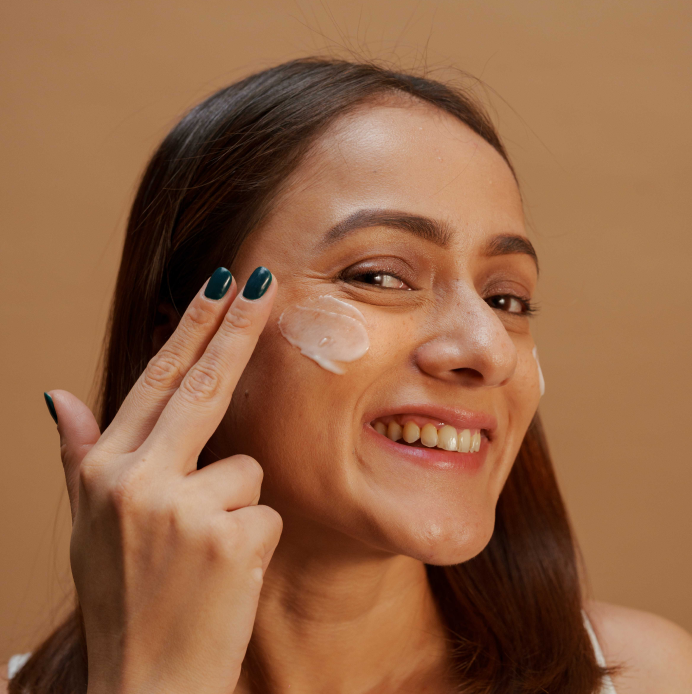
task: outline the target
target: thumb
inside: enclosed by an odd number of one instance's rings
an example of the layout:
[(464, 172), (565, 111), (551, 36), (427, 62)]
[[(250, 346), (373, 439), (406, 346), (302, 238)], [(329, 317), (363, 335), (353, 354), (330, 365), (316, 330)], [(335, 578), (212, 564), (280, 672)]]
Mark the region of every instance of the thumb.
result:
[(79, 484), (79, 471), (82, 460), (100, 437), (100, 431), (97, 423), (90, 409), (75, 396), (64, 390), (54, 390), (44, 394), (49, 410), (58, 425), (58, 429), (60, 436), (60, 449), (73, 523), (77, 512)]

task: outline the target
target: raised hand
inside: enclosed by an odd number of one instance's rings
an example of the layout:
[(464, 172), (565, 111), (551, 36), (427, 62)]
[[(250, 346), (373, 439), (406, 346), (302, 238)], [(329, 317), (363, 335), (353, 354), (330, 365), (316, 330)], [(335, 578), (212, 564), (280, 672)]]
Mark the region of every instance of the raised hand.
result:
[(266, 268), (257, 268), (240, 296), (229, 272), (221, 267), (192, 301), (171, 338), (155, 356), (128, 395), (110, 426), (101, 435), (92, 413), (76, 397), (64, 391), (51, 391), (61, 437), (61, 450), (73, 519), (71, 566), (85, 622), (89, 669), (89, 693), (111, 692), (228, 693), (234, 691), (253, 625), (264, 572), (279, 539), (282, 523), (278, 513), (258, 503), (263, 470), (254, 459), (240, 454), (196, 470), (197, 457), (225, 414), (235, 388), (269, 316), (277, 285)]

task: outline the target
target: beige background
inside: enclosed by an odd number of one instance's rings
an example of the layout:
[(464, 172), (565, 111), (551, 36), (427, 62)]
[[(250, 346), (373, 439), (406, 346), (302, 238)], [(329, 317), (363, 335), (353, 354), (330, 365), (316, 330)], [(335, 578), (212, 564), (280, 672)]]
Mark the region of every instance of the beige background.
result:
[(0, 126), (1, 445), (0, 510), (0, 659), (28, 648), (51, 621), (70, 588), (67, 558), (69, 522), (55, 430), (42, 401), (42, 390), (61, 386), (85, 398), (89, 395), (115, 274), (127, 210), (138, 174), (151, 150), (182, 111), (213, 90), (249, 72), (295, 56), (350, 48), (410, 65), (455, 65), (484, 78), (497, 119), (519, 171), (542, 264), (542, 314), (535, 323), (548, 389), (542, 407), (558, 471), (598, 598), (658, 612), (692, 630), (691, 473), (689, 440), (692, 339), (690, 320), (692, 240), (692, 91), (692, 4), (681, 0), (544, 2), (538, 0), (440, 1), (242, 0), (233, 2), (69, 0), (5, 1), (0, 8), (1, 93)]

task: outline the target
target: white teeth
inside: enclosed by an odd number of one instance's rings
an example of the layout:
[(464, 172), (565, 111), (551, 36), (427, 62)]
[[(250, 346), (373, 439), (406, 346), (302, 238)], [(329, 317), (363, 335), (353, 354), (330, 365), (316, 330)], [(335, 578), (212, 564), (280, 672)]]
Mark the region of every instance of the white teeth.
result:
[(422, 445), (431, 448), (436, 447), (444, 450), (465, 453), (476, 453), (480, 451), (481, 443), (481, 431), (466, 429), (458, 431), (451, 425), (443, 425), (438, 429), (431, 423), (426, 423), (422, 428), (412, 421), (406, 422), (403, 427), (396, 421), (392, 420), (387, 424), (376, 420), (372, 425), (377, 433), (386, 436), (391, 440), (395, 442), (401, 439), (411, 445), (420, 439)]
[(403, 439), (408, 443), (413, 443), (419, 439), (421, 434), (421, 430), (415, 422), (410, 421), (406, 422), (403, 428)]
[(469, 452), (475, 453), (479, 451), (481, 443), (481, 437), (480, 432), (475, 432), (472, 438), (471, 451)]
[(450, 425), (445, 425), (437, 431), (437, 437), (438, 435), (437, 447), (449, 451), (453, 451), (457, 449), (457, 432), (455, 428)]
[(436, 447), (438, 442), (438, 434), (437, 430), (434, 425), (430, 423), (426, 423), (422, 428), (420, 438), (422, 444), (427, 447)]
[(402, 427), (396, 422), (392, 420), (388, 425), (387, 430), (387, 437), (393, 441), (396, 441), (402, 438)]
[(459, 436), (458, 441), (458, 446), (457, 450), (460, 452), (466, 453), (470, 452), (471, 448), (471, 441), (472, 437), (469, 429), (464, 429)]

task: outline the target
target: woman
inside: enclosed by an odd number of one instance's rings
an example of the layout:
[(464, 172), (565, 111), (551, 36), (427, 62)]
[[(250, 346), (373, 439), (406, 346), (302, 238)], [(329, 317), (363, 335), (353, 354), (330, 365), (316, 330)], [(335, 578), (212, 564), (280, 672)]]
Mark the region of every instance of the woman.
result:
[(71, 561), (79, 602), (74, 614), (36, 651), (9, 684), (10, 693), (86, 692), (93, 694), (101, 692), (589, 692), (690, 691), (692, 642), (682, 630), (656, 617), (582, 601), (574, 543), (536, 415), (542, 382), (529, 322), (538, 271), (536, 255), (526, 235), (520, 193), (504, 149), (487, 116), (466, 95), (435, 82), (362, 64), (314, 59), (291, 62), (248, 78), (216, 94), (188, 114), (160, 146), (145, 173), (131, 213), (116, 292), (105, 364), (100, 427), (86, 406), (64, 391), (51, 391), (46, 400), (57, 422), (73, 518)]

